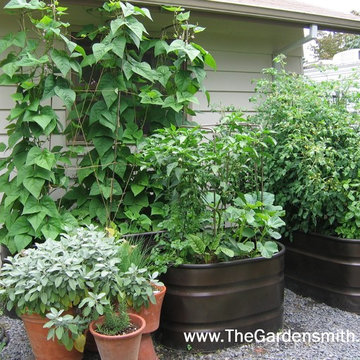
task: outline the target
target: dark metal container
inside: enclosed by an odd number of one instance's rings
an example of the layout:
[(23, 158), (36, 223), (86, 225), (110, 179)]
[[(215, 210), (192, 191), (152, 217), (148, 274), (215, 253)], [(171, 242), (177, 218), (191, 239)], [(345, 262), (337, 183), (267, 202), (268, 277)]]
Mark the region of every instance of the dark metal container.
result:
[(285, 241), (286, 246), (285, 269), (286, 286), (290, 289), (299, 294), (310, 297), (334, 307), (351, 312), (360, 313), (360, 240), (356, 239), (345, 239), (313, 233), (306, 233), (296, 232), (292, 242)]
[[(11, 256), (11, 254), (7, 247), (5, 245), (1, 244), (0, 247), (0, 254), (1, 266), (3, 266), (7, 261), (7, 257)], [(16, 314), (15, 310), (13, 309), (10, 311), (7, 310), (5, 306), (4, 306), (3, 311), (4, 315), (14, 319), (19, 319), (19, 318)], [(0, 304), (0, 306), (2, 306), (5, 304)]]
[[(285, 250), (283, 245), (279, 244), (281, 251), (270, 259), (258, 258), (239, 260), (214, 264), (196, 264), (182, 265), (176, 268), (170, 268), (162, 279), (167, 288), (162, 310), (160, 330), (158, 334), (160, 342), (166, 346), (179, 349), (184, 349), (188, 347), (195, 350), (211, 351), (237, 344), (242, 342), (241, 335), (235, 336), (235, 331), (239, 333), (254, 332), (259, 329), (266, 332), (279, 330), (283, 324), (284, 261)], [(188, 333), (203, 332), (220, 334), (218, 340), (208, 338), (207, 341), (185, 341), (184, 332)]]
[(8, 256), (11, 256), (11, 253), (10, 252), (6, 246), (2, 244), (0, 244), (0, 256), (1, 264), (4, 264), (4, 262)]

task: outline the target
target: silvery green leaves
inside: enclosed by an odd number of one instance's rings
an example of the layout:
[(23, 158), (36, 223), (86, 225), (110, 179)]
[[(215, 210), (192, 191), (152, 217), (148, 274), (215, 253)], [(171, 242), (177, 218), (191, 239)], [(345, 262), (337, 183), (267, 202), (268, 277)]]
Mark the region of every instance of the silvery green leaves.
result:
[[(89, 319), (83, 320), (94, 310), (100, 316), (103, 312), (103, 308), (109, 303), (109, 299), (116, 299), (121, 292), (118, 265), (120, 261), (118, 254), (118, 246), (114, 239), (106, 236), (103, 232), (97, 231), (95, 227), (91, 226), (87, 228), (78, 228), (61, 237), (61, 241), (48, 240), (34, 248), (27, 249), (22, 255), (15, 255), (2, 269), (0, 277), (0, 287), (5, 289), (4, 293), (8, 301), (8, 309), (15, 306), (20, 313), (33, 312), (43, 315), (49, 312), (48, 317), (50, 321), (46, 327), (54, 326), (53, 330), (49, 332), (49, 338), (56, 337), (66, 345), (68, 349), (72, 348), (74, 341), (85, 329), (88, 325)], [(84, 312), (84, 317), (80, 318), (62, 314), (62, 311), (75, 306), (80, 306)], [(71, 330), (72, 336), (68, 337), (69, 333), (65, 329)]]
[(56, 310), (55, 308), (51, 308), (49, 313), (46, 314), (46, 316), (49, 320), (44, 326), (44, 328), (49, 329), (47, 337), (47, 340), (57, 340), (63, 344), (69, 352), (74, 346), (81, 353), (84, 351), (85, 339), (84, 331), (88, 328), (88, 321), (82, 318), (78, 315), (64, 314), (64, 310)]
[(154, 293), (156, 286), (164, 285), (157, 280), (157, 273), (149, 274), (149, 273), (147, 268), (139, 268), (136, 264), (131, 264), (127, 271), (120, 274), (121, 280), (121, 287), (128, 302), (135, 311), (139, 311), (143, 307), (148, 307), (150, 303), (156, 304)]

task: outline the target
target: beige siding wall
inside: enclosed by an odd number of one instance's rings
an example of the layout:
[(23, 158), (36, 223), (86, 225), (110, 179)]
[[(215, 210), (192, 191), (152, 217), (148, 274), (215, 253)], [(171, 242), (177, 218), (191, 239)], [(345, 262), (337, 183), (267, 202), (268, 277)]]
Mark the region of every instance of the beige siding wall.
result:
[[(198, 37), (197, 41), (214, 56), (217, 63), (217, 71), (209, 70), (205, 86), (210, 93), (211, 101), (209, 107), (204, 95), (199, 95), (199, 103), (193, 107), (200, 112), (196, 120), (203, 124), (212, 124), (218, 122), (220, 115), (212, 111), (215, 109), (223, 109), (231, 106), (241, 110), (246, 114), (254, 113), (254, 104), (248, 101), (254, 94), (256, 80), (264, 76), (262, 70), (272, 66), (273, 56), (278, 54), (279, 50), (303, 37), (303, 29), (289, 26), (270, 23), (252, 22), (248, 20), (242, 20), (230, 16), (201, 15), (195, 16), (196, 20), (208, 29)], [(299, 48), (288, 54), (287, 63), (287, 70), (302, 73), (302, 48)]]
[[(200, 111), (196, 120), (203, 124), (213, 124), (217, 122), (220, 115), (213, 111), (219, 110), (223, 110), (229, 107), (233, 107), (242, 111), (246, 114), (252, 114), (255, 110), (255, 104), (249, 101), (255, 94), (255, 89), (256, 81), (265, 77), (261, 70), (272, 66), (272, 54), (255, 54), (230, 51), (226, 52), (221, 52), (213, 51), (212, 53), (217, 61), (218, 69), (215, 71), (209, 69), (207, 78), (205, 82), (205, 88), (209, 91), (211, 102), (208, 106), (206, 97), (202, 94), (198, 95), (199, 100), (199, 104), (194, 105), (194, 109)], [(287, 67), (288, 71), (301, 72), (301, 57), (292, 56), (287, 59), (288, 63)]]

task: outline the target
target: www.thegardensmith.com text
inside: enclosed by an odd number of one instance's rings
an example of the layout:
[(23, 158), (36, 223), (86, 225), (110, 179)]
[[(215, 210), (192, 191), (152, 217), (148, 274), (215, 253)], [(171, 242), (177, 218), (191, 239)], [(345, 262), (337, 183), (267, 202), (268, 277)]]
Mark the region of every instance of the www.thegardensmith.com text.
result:
[(241, 332), (235, 329), (225, 329), (224, 332), (184, 332), (184, 338), (186, 342), (190, 344), (195, 342), (202, 343), (206, 342), (217, 343), (250, 343), (254, 342), (261, 343), (269, 342), (274, 343), (278, 342), (291, 343), (298, 343), (302, 342), (307, 343), (349, 343), (360, 342), (360, 338), (352, 332), (348, 330), (340, 330), (332, 332), (296, 332), (289, 329), (278, 333), (272, 332), (266, 332), (262, 329), (259, 329), (253, 332)]

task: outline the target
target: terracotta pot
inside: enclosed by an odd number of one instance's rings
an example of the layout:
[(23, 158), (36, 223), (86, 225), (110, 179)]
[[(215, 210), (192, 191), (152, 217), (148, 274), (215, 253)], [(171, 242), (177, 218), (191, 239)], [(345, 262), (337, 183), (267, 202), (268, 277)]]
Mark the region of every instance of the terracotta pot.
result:
[(25, 314), (21, 316), (24, 323), (25, 327), (32, 349), (34, 355), (36, 360), (78, 360), (82, 359), (83, 354), (74, 349), (70, 351), (66, 350), (65, 346), (60, 343), (56, 340), (47, 340), (48, 329), (42, 327), (49, 320), (37, 314), (28, 315), (30, 314)]
[(110, 336), (97, 333), (95, 329), (97, 324), (104, 322), (104, 316), (90, 323), (89, 328), (92, 335), (94, 336), (99, 353), (102, 360), (137, 360), (140, 346), (141, 338), (143, 332), (146, 324), (144, 319), (138, 315), (134, 314), (129, 314), (130, 319), (133, 324), (137, 326), (138, 329), (130, 334)]
[[(155, 294), (156, 304), (150, 303), (148, 307), (142, 307), (140, 311), (135, 313), (146, 319), (146, 326), (142, 338), (140, 348), (138, 360), (157, 360), (158, 358), (156, 354), (151, 336), (151, 333), (158, 329), (160, 320), (160, 316), (162, 305), (166, 290), (166, 286), (154, 286), (160, 291)], [(136, 311), (131, 310), (132, 314)]]

